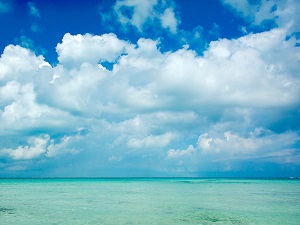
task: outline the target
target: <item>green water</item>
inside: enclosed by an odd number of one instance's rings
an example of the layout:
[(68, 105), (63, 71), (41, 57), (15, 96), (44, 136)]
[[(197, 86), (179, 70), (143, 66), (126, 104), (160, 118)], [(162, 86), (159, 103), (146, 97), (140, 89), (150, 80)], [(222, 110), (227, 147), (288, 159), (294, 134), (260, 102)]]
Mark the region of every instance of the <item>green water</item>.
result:
[(293, 224), (300, 224), (300, 179), (294, 179), (199, 179), (180, 179), (175, 179), (0, 179), (0, 224), (102, 224), (123, 225), (135, 224), (140, 225), (169, 224), (173, 225), (182, 224)]

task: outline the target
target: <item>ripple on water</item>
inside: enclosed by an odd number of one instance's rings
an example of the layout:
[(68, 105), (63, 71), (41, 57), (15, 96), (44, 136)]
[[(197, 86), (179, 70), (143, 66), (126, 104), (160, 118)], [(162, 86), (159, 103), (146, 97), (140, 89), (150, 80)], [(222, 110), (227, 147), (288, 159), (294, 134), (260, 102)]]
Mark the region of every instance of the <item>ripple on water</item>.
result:
[(0, 213), (12, 214), (16, 213), (14, 211), (14, 209), (2, 207), (0, 207)]
[(248, 224), (248, 222), (242, 218), (238, 218), (230, 215), (219, 214), (215, 212), (214, 213), (208, 212), (196, 212), (191, 214), (186, 216), (187, 217), (181, 218), (178, 220), (183, 221), (189, 224), (244, 224), (242, 225)]

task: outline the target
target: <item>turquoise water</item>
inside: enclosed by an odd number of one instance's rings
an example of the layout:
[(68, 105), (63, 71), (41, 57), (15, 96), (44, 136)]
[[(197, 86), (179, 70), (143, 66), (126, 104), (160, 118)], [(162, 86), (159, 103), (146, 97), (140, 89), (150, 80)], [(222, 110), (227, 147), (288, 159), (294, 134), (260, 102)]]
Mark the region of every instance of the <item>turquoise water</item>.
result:
[(173, 225), (204, 224), (300, 224), (300, 179), (294, 179), (199, 179), (184, 179), (180, 178), (172, 179), (158, 179), (153, 179), (0, 179), (0, 224), (102, 224), (123, 225), (136, 224), (140, 225), (169, 224)]

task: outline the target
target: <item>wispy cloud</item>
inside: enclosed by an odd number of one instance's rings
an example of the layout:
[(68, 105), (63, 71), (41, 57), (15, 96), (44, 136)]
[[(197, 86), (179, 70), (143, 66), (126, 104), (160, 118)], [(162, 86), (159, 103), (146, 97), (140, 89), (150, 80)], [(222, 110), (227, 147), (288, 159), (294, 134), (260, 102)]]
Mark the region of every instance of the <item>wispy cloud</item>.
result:
[(1, 0), (0, 3), (0, 14), (3, 13), (7, 13), (12, 11), (12, 2), (8, 0)]
[(300, 18), (298, 12), (300, 8), (300, 3), (296, 0), (281, 1), (273, 0), (254, 1), (252, 2), (248, 1), (228, 0), (223, 0), (224, 4), (229, 6), (239, 15), (249, 21), (256, 26), (264, 26), (268, 24), (274, 25), (275, 24), (280, 27), (289, 27), (289, 32), (291, 33), (299, 31), (300, 26), (299, 22), (298, 22)]
[(163, 28), (168, 30), (172, 33), (176, 33), (180, 22), (179, 17), (175, 14), (174, 9), (174, 2), (169, 0), (167, 1), (162, 1), (154, 0), (148, 1), (128, 0), (120, 1), (122, 0), (117, 0), (113, 6), (111, 12), (101, 12), (103, 22), (114, 21), (120, 24), (125, 31), (130, 28), (134, 28), (138, 32), (142, 33), (150, 27), (159, 29)]
[(40, 13), (34, 2), (28, 2), (27, 5), (28, 5), (29, 13), (31, 16), (39, 18), (40, 17), (41, 17)]

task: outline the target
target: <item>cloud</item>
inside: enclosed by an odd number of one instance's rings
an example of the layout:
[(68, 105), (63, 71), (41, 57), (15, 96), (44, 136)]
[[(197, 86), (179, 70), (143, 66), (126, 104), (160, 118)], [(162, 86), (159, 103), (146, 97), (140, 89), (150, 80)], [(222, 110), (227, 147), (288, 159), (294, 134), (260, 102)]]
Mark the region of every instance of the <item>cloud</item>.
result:
[(67, 151), (67, 147), (71, 140), (71, 137), (69, 136), (65, 136), (61, 139), (60, 143), (56, 143), (56, 145), (52, 139), (51, 142), (49, 146), (47, 148), (46, 156), (49, 157), (53, 157), (57, 156), (57, 155)]
[(34, 2), (28, 2), (27, 5), (28, 5), (29, 13), (31, 16), (39, 18), (40, 17), (41, 17), (40, 13)]
[(179, 158), (187, 156), (189, 156), (195, 152), (195, 148), (191, 145), (189, 145), (187, 149), (183, 150), (178, 150), (180, 149), (174, 150), (176, 149), (170, 149), (167, 153), (167, 159), (174, 158)]
[(1, 69), (0, 74), (0, 81), (3, 82), (7, 81), (16, 80), (22, 82), (28, 81), (32, 81), (36, 74), (36, 73), (40, 66), (42, 68), (46, 66), (50, 67), (50, 64), (44, 61), (44, 56), (37, 56), (31, 51), (29, 49), (23, 48), (17, 45), (16, 46), (12, 45), (5, 46), (5, 48), (0, 60)]
[(169, 28), (172, 33), (176, 33), (178, 24), (178, 20), (176, 19), (175, 14), (172, 8), (167, 8), (161, 16), (160, 19), (161, 19), (162, 27), (165, 28)]
[(298, 32), (300, 28), (299, 17), (298, 12), (300, 8), (300, 3), (296, 0), (280, 1), (282, 0), (271, 0), (255, 1), (252, 3), (249, 1), (227, 0), (223, 0), (223, 3), (233, 8), (239, 15), (252, 23), (253, 25), (264, 26), (269, 23), (274, 23), (278, 26), (282, 28), (284, 27), (289, 29), (289, 33)]
[(254, 165), (254, 170), (257, 170), (261, 164), (268, 164), (268, 163), (280, 165), (300, 165), (300, 149), (298, 149), (300, 137), (298, 133), (289, 131), (278, 134), (262, 128), (256, 128), (252, 131), (245, 134), (240, 134), (230, 131), (218, 132), (212, 128), (208, 133), (204, 133), (199, 136), (194, 148), (193, 142), (185, 150), (177, 149), (171, 149), (167, 152), (165, 160), (169, 163), (174, 162), (173, 167), (185, 171), (189, 169), (193, 171), (199, 171), (199, 167), (203, 170), (231, 171), (246, 170), (240, 165), (246, 165), (250, 164)]
[(211, 30), (208, 31), (209, 35), (211, 35), (213, 37), (219, 38), (221, 36), (220, 33), (220, 27), (217, 25), (219, 24), (213, 23)]
[(113, 156), (109, 157), (109, 161), (112, 162), (120, 162), (124, 159), (123, 158), (122, 156), (118, 156), (112, 155)]
[(23, 146), (19, 146), (15, 149), (10, 148), (6, 148), (0, 149), (0, 156), (7, 156), (14, 160), (29, 160), (39, 158), (45, 156), (49, 158), (55, 157), (64, 153), (68, 153), (77, 154), (78, 150), (69, 147), (80, 138), (79, 134), (71, 136), (65, 136), (58, 140), (51, 139), (49, 135), (45, 134), (46, 135), (40, 135), (36, 137), (35, 136), (28, 138), (28, 145)]
[(7, 13), (12, 11), (12, 2), (10, 1), (5, 0), (1, 0), (0, 3), (0, 14), (3, 13)]
[(175, 14), (174, 9), (175, 4), (172, 0), (168, 1), (153, 0), (149, 1), (127, 0), (117, 0), (113, 7), (113, 11), (109, 15), (105, 13), (101, 12), (102, 20), (106, 23), (114, 17), (116, 17), (117, 21), (122, 25), (122, 27), (125, 31), (131, 28), (135, 28), (138, 32), (142, 33), (146, 30), (150, 28), (154, 28), (156, 25), (168, 30), (173, 34), (177, 32), (177, 28), (180, 21)]
[[(97, 119), (109, 117), (113, 121), (122, 118), (127, 120), (137, 114), (146, 115), (167, 111), (174, 111), (174, 115), (181, 112), (190, 112), (194, 119), (210, 121), (214, 117), (208, 116), (212, 111), (223, 114), (219, 107), (252, 107), (266, 109), (272, 107), (286, 109), (299, 104), (299, 93), (297, 73), (297, 50), (294, 46), (294, 39), (285, 40), (285, 29), (274, 29), (270, 31), (257, 34), (250, 34), (242, 38), (230, 40), (224, 39), (212, 42), (202, 58), (193, 51), (184, 48), (174, 52), (161, 52), (157, 46), (159, 42), (149, 39), (139, 39), (136, 45), (127, 42), (119, 39), (113, 34), (98, 35), (75, 35), (65, 34), (62, 43), (57, 45), (60, 64), (52, 68), (41, 56), (37, 56), (29, 50), (18, 46), (7, 46), (0, 60), (1, 67), (0, 78), (4, 83), (3, 90), (17, 88), (19, 94), (13, 100), (3, 103), (3, 115), (13, 114), (15, 118), (39, 118), (37, 116), (66, 114), (86, 116)], [(114, 65), (111, 71), (102, 66), (103, 61), (111, 61)]]
[(163, 147), (167, 146), (176, 136), (175, 134), (169, 133), (164, 133), (166, 134), (158, 135), (150, 135), (145, 137), (137, 138), (133, 138), (129, 140), (128, 139), (127, 145), (132, 148), (146, 148)]
[(1, 95), (0, 104), (1, 108), (0, 111), (0, 121), (2, 125), (2, 128), (0, 132), (0, 135), (19, 133), (26, 132), (29, 130), (42, 128), (47, 129), (66, 125), (65, 123), (65, 119), (68, 115), (64, 112), (46, 105), (37, 103), (36, 98), (36, 94), (34, 91), (34, 87), (32, 83), (27, 83), (23, 85), (16, 81), (10, 81), (0, 88), (0, 97)]
[[(29, 49), (35, 53), (35, 54), (39, 54), (43, 55), (47, 53), (47, 50), (38, 45), (36, 45), (34, 41), (28, 37), (24, 35), (21, 35), (20, 38), (16, 38), (14, 39), (15, 43), (19, 45), (24, 48)], [(50, 67), (50, 64), (49, 65)]]
[(49, 135), (45, 135), (43, 136), (29, 139), (28, 144), (30, 145), (26, 146), (20, 146), (16, 149), (4, 149), (0, 150), (0, 155), (4, 155), (3, 154), (7, 155), (13, 159), (16, 160), (27, 160), (36, 158), (40, 157), (44, 152), (45, 154), (47, 144), (50, 139)]
[(31, 31), (37, 33), (37, 32), (41, 32), (42, 30), (38, 24), (37, 23), (33, 23), (30, 28)]
[(14, 81), (10, 82), (8, 82), (5, 86), (1, 88), (1, 91), (5, 99), (6, 97), (7, 99), (7, 93), (10, 95), (8, 99), (13, 101), (12, 102), (11, 104), (5, 106), (4, 110), (2, 113), (2, 117), (6, 120), (12, 120), (19, 119), (25, 117), (35, 118), (40, 117), (43, 109), (35, 104), (35, 94), (33, 91), (33, 85), (29, 83), (25, 85), (19, 85), (21, 84)]
[(80, 34), (76, 35), (72, 35), (68, 33), (63, 36), (62, 43), (57, 45), (56, 49), (59, 56), (58, 57), (59, 62), (63, 65), (70, 68), (79, 66), (83, 63), (87, 63), (96, 64), (99, 62), (103, 62), (107, 61), (110, 62), (114, 62), (122, 53), (126, 53), (126, 50), (132, 46), (130, 44), (117, 38), (116, 34), (105, 34), (101, 36), (88, 34), (82, 35)]
[(261, 154), (272, 151), (271, 152), (284, 149), (295, 144), (300, 140), (299, 135), (295, 132), (288, 132), (280, 134), (277, 134), (269, 130), (261, 128), (257, 128), (246, 136), (248, 137), (244, 137), (229, 131), (224, 132), (223, 137), (211, 137), (206, 133), (199, 136), (197, 144), (200, 149), (204, 152), (214, 152), (219, 153), (225, 150), (229, 155), (234, 154), (251, 154), (257, 152)]
[[(172, 51), (161, 50), (163, 44), (160, 39), (140, 38), (134, 42), (122, 39), (111, 33), (101, 35), (83, 34), (72, 35), (68, 33), (64, 35), (62, 42), (57, 44), (58, 64), (51, 66), (42, 55), (34, 53), (30, 42), (24, 38), (23, 47), (10, 45), (5, 48), (0, 60), (0, 83), (1, 163), (9, 161), (9, 165), (4, 168), (23, 168), (27, 165), (13, 163), (19, 160), (28, 162), (32, 159), (40, 159), (50, 164), (69, 160), (70, 166), (78, 164), (99, 169), (109, 168), (121, 161), (123, 166), (153, 169), (159, 172), (172, 170), (174, 165), (185, 171), (195, 171), (212, 167), (218, 163), (217, 168), (223, 171), (226, 160), (231, 163), (226, 169), (234, 168), (233, 163), (244, 161), (264, 160), (282, 164), (296, 163), (299, 151), (299, 125), (295, 122), (300, 119), (299, 104), (299, 54), (296, 37), (287, 38), (289, 27), (279, 27), (255, 34), (251, 33), (236, 39), (219, 39), (210, 43), (202, 54), (198, 54), (193, 43)], [(146, 30), (148, 20), (152, 20), (171, 32), (178, 32), (178, 21), (173, 7), (160, 1), (150, 1), (143, 7), (139, 1), (117, 1), (124, 24), (135, 27), (141, 31)], [(185, 43), (201, 41), (202, 28), (198, 27), (186, 38)], [(217, 24), (213, 34), (217, 34)], [(67, 152), (70, 157), (62, 157)], [(15, 143), (17, 137), (19, 142)]]
[[(195, 52), (184, 48), (174, 52), (167, 52), (163, 53), (157, 48), (158, 42), (150, 39), (139, 39), (136, 46), (117, 38), (113, 33), (100, 36), (86, 35), (65, 35), (61, 44), (57, 45), (60, 64), (52, 69), (42, 56), (36, 56), (29, 50), (16, 46), (10, 46), (6, 47), (0, 61), (2, 68), (0, 76), (3, 81), (16, 80), (23, 85), (31, 83), (38, 100), (46, 101), (45, 105), (57, 107), (61, 110), (66, 110), (70, 113), (82, 113), (91, 116), (113, 114), (129, 117), (135, 114), (167, 109), (186, 111), (195, 111), (200, 114), (204, 109), (200, 107), (208, 104), (212, 107), (224, 106), (233, 107), (256, 107), (260, 108), (277, 107), (291, 107), (298, 103), (299, 94), (297, 72), (297, 50), (294, 46), (294, 40), (285, 40), (285, 30), (275, 29), (267, 32), (256, 34), (250, 34), (244, 37), (232, 40), (222, 39), (211, 43), (203, 57), (199, 57)], [(114, 65), (112, 71), (107, 70), (100, 64), (105, 61), (112, 61)], [(57, 99), (53, 92), (61, 97)], [(281, 55), (287, 55), (283, 60)]]
[(123, 25), (130, 24), (137, 28), (137, 30), (141, 32), (144, 24), (148, 19), (152, 19), (154, 15), (154, 7), (157, 3), (157, 0), (144, 1), (132, 0), (127, 0), (123, 1), (117, 0), (114, 6), (114, 9), (117, 15), (119, 20)]
[(28, 2), (27, 5), (29, 14), (33, 20), (31, 25), (30, 27), (30, 31), (36, 33), (41, 32), (44, 30), (40, 27), (39, 22), (39, 21), (41, 17), (41, 15), (38, 8), (36, 6), (35, 2)]

